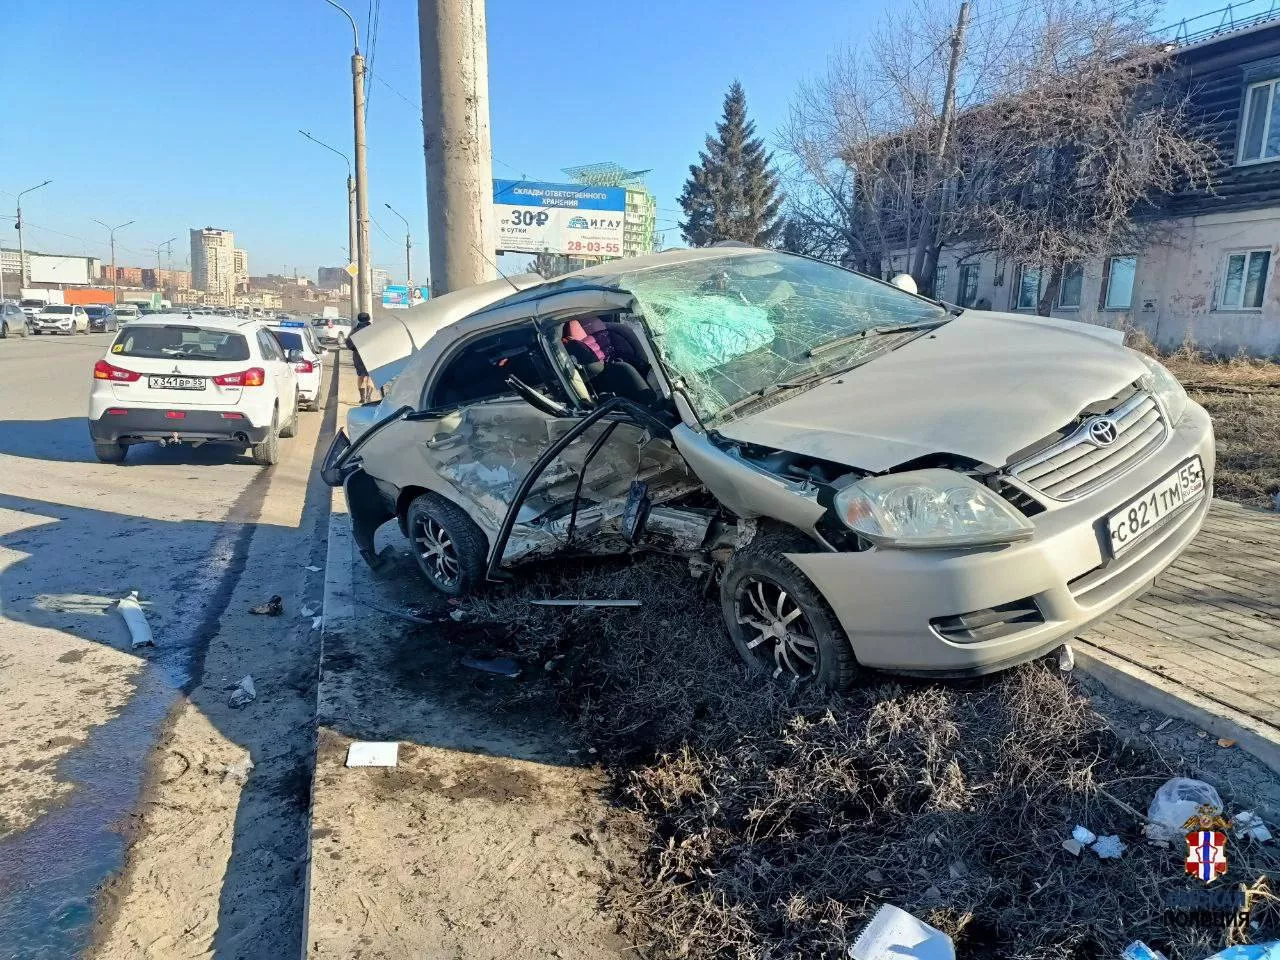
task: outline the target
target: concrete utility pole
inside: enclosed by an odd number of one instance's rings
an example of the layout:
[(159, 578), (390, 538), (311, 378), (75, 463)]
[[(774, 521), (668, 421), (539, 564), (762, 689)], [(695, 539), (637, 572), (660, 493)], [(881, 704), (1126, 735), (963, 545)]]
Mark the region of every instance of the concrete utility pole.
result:
[(372, 303), (369, 248), (369, 217), (367, 201), (367, 174), (365, 128), (365, 94), (364, 81), (365, 63), (359, 49), (358, 28), (354, 19), (348, 11), (333, 0), (325, 1), (344, 14), (350, 22), (353, 32), (352, 76), (353, 84), (355, 179), (354, 187), (357, 225), (356, 236), (358, 273), (356, 279), (358, 293), (357, 302), (358, 312), (372, 313)]
[(53, 181), (47, 180), (41, 183), (22, 191), (17, 194), (17, 217), (16, 228), (18, 232), (20, 253), (19, 268), (19, 295), (21, 298), (21, 290), (29, 282), (23, 232), (23, 226), (21, 200), (24, 195), (47, 185)]
[(392, 207), (389, 203), (385, 203), (386, 208), (394, 214), (404, 222), (406, 231), (405, 236), (406, 280), (406, 287), (411, 301), (412, 284), (411, 247), (411, 240), (409, 223), (406, 218)]
[(121, 229), (135, 222), (136, 221), (130, 221), (120, 225), (113, 227), (95, 218), (94, 222), (100, 224), (109, 231), (110, 239), (113, 304), (118, 303), (118, 279), (116, 269), (115, 244), (114, 234), (116, 230)]
[[(347, 253), (348, 263), (357, 263), (357, 227), (356, 196), (350, 158), (343, 152), (309, 134), (307, 131), (299, 130), (302, 135), (314, 143), (342, 157), (347, 164), (348, 172), (346, 184), (348, 211), (348, 228), (349, 232)], [(351, 276), (349, 285), (350, 291), (350, 312), (352, 321), (359, 311), (359, 298), (357, 278)]]
[(179, 238), (175, 237), (158, 244), (155, 248), (157, 268), (156, 276), (155, 289), (161, 293), (162, 299), (164, 294), (164, 285), (162, 280), (161, 257), (161, 250), (168, 246), (171, 258), (171, 243)]
[(427, 191), (430, 270), (433, 296), (492, 279), (497, 271), (491, 264), (497, 242), (494, 233), (485, 9), (483, 0), (418, 0)]
[(964, 0), (960, 7), (956, 28), (951, 41), (951, 52), (944, 92), (943, 105), (938, 142), (936, 149), (936, 157), (939, 163), (944, 159), (955, 111), (955, 89), (959, 64), (963, 53), (964, 38), (967, 28), (969, 8), (969, 0)]

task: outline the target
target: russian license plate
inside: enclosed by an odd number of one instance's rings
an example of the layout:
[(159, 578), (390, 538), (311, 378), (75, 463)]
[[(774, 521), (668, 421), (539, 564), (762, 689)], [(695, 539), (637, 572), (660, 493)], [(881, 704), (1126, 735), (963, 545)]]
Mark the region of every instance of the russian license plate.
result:
[(178, 376), (166, 375), (168, 376), (148, 376), (148, 386), (153, 389), (196, 390), (204, 390), (206, 386), (206, 379), (202, 377)]
[(1108, 516), (1107, 520), (1112, 556), (1118, 556), (1164, 518), (1203, 495), (1205, 487), (1204, 473), (1201, 461), (1198, 455), (1185, 462), (1141, 495)]

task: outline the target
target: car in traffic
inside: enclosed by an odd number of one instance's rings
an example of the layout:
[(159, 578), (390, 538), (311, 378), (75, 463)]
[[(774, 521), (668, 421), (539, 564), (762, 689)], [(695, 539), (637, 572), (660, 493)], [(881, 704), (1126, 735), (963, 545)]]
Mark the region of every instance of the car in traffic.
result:
[(303, 409), (315, 411), (321, 410), (325, 348), (319, 344), (309, 324), (301, 320), (270, 320), (267, 325), (293, 363), (297, 376), (300, 400)]
[(103, 357), (95, 363), (87, 422), (97, 459), (107, 463), (124, 463), (130, 445), (149, 442), (192, 445), (219, 444), (250, 453), (255, 463), (269, 465), (279, 461), (279, 439), (292, 437), (297, 431), (299, 390), (293, 363), (269, 330), (259, 321), (180, 314), (155, 314), (123, 325)]
[(344, 346), (352, 330), (352, 324), (349, 318), (343, 317), (313, 317), (310, 322), (322, 345)]
[(84, 306), (65, 304), (46, 304), (33, 318), (31, 324), (32, 332), (38, 335), (45, 333), (71, 335), (78, 333), (89, 333), (89, 320)]
[(40, 298), (22, 298), (18, 304), (19, 308), (26, 314), (28, 318), (33, 320), (36, 315), (46, 306), (48, 301)]
[(675, 251), (597, 265), (547, 282), (533, 275), (450, 292), (395, 324), (377, 324), (353, 337), (384, 398), (378, 406), (354, 408), (326, 455), (321, 475), (345, 490), (358, 548), (376, 566), (373, 533), (384, 521), (397, 520), (427, 581), (454, 596), (515, 576), (517, 566), (559, 555), (662, 550), (718, 572), (720, 605), (731, 641), (746, 662), (767, 674), (835, 689), (851, 686), (870, 668), (930, 676), (977, 675), (1047, 654), (1148, 587), (1196, 536), (1211, 501), (1215, 451), (1210, 418), (1158, 361), (1124, 347), (1120, 331), (1059, 319), (954, 308), (843, 268), (783, 252), (734, 246)]
[(129, 303), (117, 303), (113, 308), (119, 322), (123, 324), (138, 319), (142, 316), (141, 310), (137, 304)]
[(8, 301), (0, 301), (0, 338), (23, 337), (29, 333), (29, 321), (27, 316), (16, 303)]
[(116, 332), (119, 328), (119, 318), (115, 310), (110, 305), (94, 304), (85, 306), (86, 315), (88, 315), (90, 332)]

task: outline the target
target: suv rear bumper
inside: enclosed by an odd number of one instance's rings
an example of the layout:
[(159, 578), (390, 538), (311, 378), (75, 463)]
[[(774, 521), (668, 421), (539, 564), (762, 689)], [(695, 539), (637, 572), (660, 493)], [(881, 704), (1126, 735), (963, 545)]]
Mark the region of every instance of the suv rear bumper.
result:
[[(97, 419), (89, 419), (89, 428), (92, 439), (99, 443), (156, 441), (176, 439), (180, 442), (225, 442), (245, 445), (260, 443), (266, 440), (271, 426), (256, 427), (246, 418), (225, 419), (223, 415), (224, 411), (201, 410), (129, 409), (117, 414), (105, 413)], [(169, 413), (183, 413), (180, 419), (170, 418)]]

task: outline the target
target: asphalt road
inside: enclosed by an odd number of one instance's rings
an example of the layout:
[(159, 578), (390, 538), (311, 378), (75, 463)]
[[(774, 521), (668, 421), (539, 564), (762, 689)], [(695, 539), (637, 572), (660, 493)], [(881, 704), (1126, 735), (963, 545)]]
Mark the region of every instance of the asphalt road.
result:
[[(265, 469), (223, 448), (132, 447), (126, 465), (102, 465), (94, 459), (85, 420), (92, 365), (104, 354), (112, 335), (0, 340), (0, 957), (66, 956), (88, 944), (96, 888), (120, 867), (127, 851), (125, 825), (138, 802), (153, 748), (177, 702), (197, 692), (229, 602), (249, 577), (252, 595), (282, 593), (292, 611), (315, 575), (305, 572), (328, 510), (328, 491), (312, 481), (313, 456), (332, 428), (333, 413), (302, 413), (300, 436), (282, 443), (282, 463)], [(156, 643), (155, 649), (130, 650), (129, 633), (111, 603), (131, 590), (139, 591)]]

